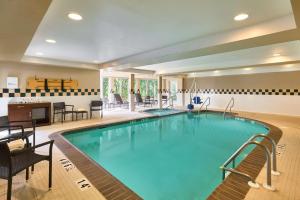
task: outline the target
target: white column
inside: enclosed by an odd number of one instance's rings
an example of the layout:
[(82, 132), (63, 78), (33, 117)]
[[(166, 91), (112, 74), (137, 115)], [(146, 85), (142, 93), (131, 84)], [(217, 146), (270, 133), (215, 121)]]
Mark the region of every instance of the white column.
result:
[(159, 76), (158, 79), (158, 105), (161, 110), (162, 107), (162, 76)]
[(134, 87), (134, 78), (135, 80), (134, 74), (130, 74), (129, 81), (129, 89), (128, 93), (129, 92), (128, 96), (129, 98), (129, 107), (130, 111), (133, 111), (131, 112), (135, 111), (135, 102)]
[(104, 79), (103, 74), (103, 69), (101, 69), (99, 70), (100, 82), (100, 97), (103, 101), (103, 96), (104, 98), (103, 94), (104, 90), (102, 89), (104, 89), (103, 86), (103, 77)]
[[(185, 107), (185, 96), (183, 92), (179, 93), (177, 93), (178, 105), (180, 105), (184, 107)], [(184, 82), (183, 78), (178, 78), (177, 83), (178, 89), (182, 91), (183, 89), (183, 80)]]
[(146, 96), (150, 95), (149, 94), (149, 82), (148, 81), (150, 80), (145, 80), (146, 82)]

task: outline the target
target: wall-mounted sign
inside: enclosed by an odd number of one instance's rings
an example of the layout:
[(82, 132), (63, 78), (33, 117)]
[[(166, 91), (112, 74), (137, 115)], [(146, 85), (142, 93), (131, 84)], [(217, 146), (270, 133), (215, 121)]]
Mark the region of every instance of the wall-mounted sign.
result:
[(7, 88), (10, 89), (14, 89), (18, 88), (18, 78), (16, 77), (7, 77)]

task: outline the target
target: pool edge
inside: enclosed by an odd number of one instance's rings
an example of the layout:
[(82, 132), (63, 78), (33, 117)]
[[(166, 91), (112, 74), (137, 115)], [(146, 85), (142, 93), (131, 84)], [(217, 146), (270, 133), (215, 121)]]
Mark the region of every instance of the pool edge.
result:
[[(111, 200), (131, 200), (142, 199), (142, 198), (111, 174), (100, 165), (83, 153), (76, 147), (67, 140), (65, 139), (63, 135), (73, 131), (104, 127), (110, 125), (115, 125), (125, 123), (132, 121), (138, 121), (146, 119), (161, 118), (167, 116), (156, 116), (146, 116), (141, 118), (124, 120), (118, 122), (99, 124), (75, 128), (53, 133), (48, 137), (55, 140), (55, 144), (62, 152), (67, 157), (72, 161), (79, 170), (106, 199)], [(228, 193), (228, 186), (232, 185), (232, 182), (240, 181), (241, 178), (230, 174), (225, 180), (214, 189), (207, 199), (213, 200), (220, 199), (228, 199), (228, 194), (231, 199), (241, 199), (240, 195), (245, 197), (250, 188), (247, 183), (241, 182), (242, 186), (238, 192), (237, 198), (233, 198), (234, 192), (232, 191)], [(244, 119), (254, 121), (263, 125), (269, 128), (269, 135), (274, 138), (276, 144), (281, 139), (282, 132), (279, 128), (271, 124), (251, 118), (243, 117), (239, 117)], [(255, 156), (260, 150), (259, 148), (255, 147), (245, 159), (238, 165), (237, 170), (246, 163), (248, 162), (248, 158)], [(252, 177), (255, 179), (264, 166), (265, 159), (261, 159), (259, 162), (259, 167), (255, 169), (253, 173), (257, 175)], [(209, 110), (208, 112), (219, 113), (223, 113), (218, 111)], [(268, 144), (265, 139), (261, 142)], [(232, 117), (237, 116), (234, 113)], [(183, 114), (181, 113), (174, 113), (177, 114)], [(220, 172), (220, 178), (221, 176), (221, 170)]]

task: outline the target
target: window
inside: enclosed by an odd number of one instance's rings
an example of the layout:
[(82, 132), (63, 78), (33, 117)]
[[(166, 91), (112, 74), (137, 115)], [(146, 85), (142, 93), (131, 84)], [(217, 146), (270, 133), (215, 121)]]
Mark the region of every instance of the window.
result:
[(102, 90), (103, 94), (103, 97), (108, 97), (109, 92), (108, 89), (108, 83), (109, 85), (108, 80), (109, 82), (108, 78), (103, 78), (103, 92)]
[(174, 98), (172, 99), (177, 100), (177, 81), (175, 80), (171, 80), (170, 83), (170, 90), (171, 96), (174, 96)]
[(115, 95), (116, 93), (120, 94), (123, 100), (128, 100), (128, 83), (129, 85), (128, 79), (124, 78), (116, 78), (114, 81), (114, 91)]

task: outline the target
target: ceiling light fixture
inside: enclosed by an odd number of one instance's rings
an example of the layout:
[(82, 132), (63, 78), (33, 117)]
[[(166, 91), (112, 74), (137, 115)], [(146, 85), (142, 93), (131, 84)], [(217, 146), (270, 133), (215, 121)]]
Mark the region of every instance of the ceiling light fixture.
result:
[(249, 17), (248, 14), (244, 13), (242, 13), (237, 15), (234, 17), (235, 22), (236, 21), (241, 21), (245, 20)]
[(99, 63), (99, 61), (97, 60), (93, 60), (93, 63)]
[(219, 70), (215, 70), (214, 73), (219, 73), (220, 71)]
[(41, 52), (36, 52), (36, 55), (39, 56), (45, 55)]
[(46, 39), (45, 41), (48, 43), (55, 44), (57, 42), (55, 40), (51, 39)]
[(252, 70), (252, 68), (244, 68), (244, 70), (248, 71)]
[(282, 54), (276, 53), (274, 53), (273, 56), (276, 57), (281, 55)]
[(78, 21), (82, 20), (82, 16), (76, 13), (72, 12), (68, 14), (68, 17), (73, 20)]

